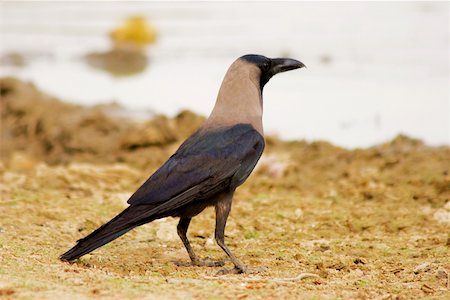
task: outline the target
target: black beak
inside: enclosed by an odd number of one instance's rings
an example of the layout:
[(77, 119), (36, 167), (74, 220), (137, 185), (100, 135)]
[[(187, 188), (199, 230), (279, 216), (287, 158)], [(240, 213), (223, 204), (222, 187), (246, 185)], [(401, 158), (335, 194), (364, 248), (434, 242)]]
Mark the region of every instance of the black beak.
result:
[(297, 60), (292, 59), (288, 58), (274, 58), (276, 59), (271, 59), (272, 64), (269, 72), (271, 76), (275, 75), (275, 74), (300, 68), (305, 67), (306, 67), (303, 63)]

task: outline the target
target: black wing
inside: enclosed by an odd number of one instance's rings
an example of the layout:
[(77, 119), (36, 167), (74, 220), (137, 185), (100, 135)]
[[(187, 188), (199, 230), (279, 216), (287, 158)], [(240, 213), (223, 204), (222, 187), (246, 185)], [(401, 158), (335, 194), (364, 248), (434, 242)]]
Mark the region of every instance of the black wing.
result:
[(159, 169), (134, 193), (128, 201), (130, 206), (121, 213), (86, 237), (82, 239), (71, 249), (61, 256), (62, 260), (72, 261), (119, 237), (135, 227), (151, 221), (162, 215), (170, 215), (179, 208), (191, 202), (206, 199), (226, 189), (233, 189), (245, 181), (255, 166), (262, 153), (264, 146), (264, 138), (249, 125), (242, 124), (231, 127), (223, 128), (203, 134), (199, 131), (183, 143), (175, 154)]
[(134, 193), (127, 202), (132, 205), (157, 205), (156, 209), (152, 209), (153, 213), (161, 213), (178, 208), (190, 202), (206, 199), (223, 190), (237, 187), (248, 177), (262, 154), (264, 147), (264, 138), (249, 124), (240, 124), (235, 126), (218, 129), (205, 133), (196, 133), (183, 143), (174, 155), (165, 163)]

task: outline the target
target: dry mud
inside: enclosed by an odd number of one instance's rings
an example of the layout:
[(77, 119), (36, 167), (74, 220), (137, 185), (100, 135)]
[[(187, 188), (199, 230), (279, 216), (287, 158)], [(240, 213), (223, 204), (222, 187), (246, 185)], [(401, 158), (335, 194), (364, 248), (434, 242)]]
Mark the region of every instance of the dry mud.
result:
[[(62, 102), (43, 93), (31, 84), (4, 77), (0, 82), (1, 110), (0, 257), (0, 297), (7, 299), (333, 299), (448, 299), (450, 295), (450, 151), (448, 147), (430, 147), (417, 140), (401, 136), (387, 143), (367, 149), (346, 150), (323, 142), (287, 142), (268, 137), (266, 151), (256, 171), (237, 192), (226, 232), (226, 242), (241, 260), (251, 267), (264, 267), (266, 271), (256, 274), (214, 276), (218, 269), (198, 267), (177, 267), (173, 261), (188, 261), (188, 257), (176, 234), (176, 220), (168, 219), (145, 225), (72, 264), (60, 262), (57, 257), (81, 238), (125, 208), (127, 198), (176, 148), (180, 142), (201, 124), (205, 119), (187, 111), (172, 119), (160, 115), (148, 122), (137, 122), (118, 113), (122, 108), (115, 106), (81, 107)], [(214, 216), (212, 208), (207, 210), (192, 221), (189, 236), (198, 255), (220, 259), (226, 257), (213, 240)]]

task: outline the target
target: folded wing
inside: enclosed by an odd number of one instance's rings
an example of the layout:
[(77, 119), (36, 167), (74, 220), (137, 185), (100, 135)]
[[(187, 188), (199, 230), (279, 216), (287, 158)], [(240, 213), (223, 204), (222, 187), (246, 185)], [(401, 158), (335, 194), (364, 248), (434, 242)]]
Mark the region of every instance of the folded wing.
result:
[(199, 132), (192, 136), (182, 144), (175, 154), (148, 179), (131, 197), (127, 202), (132, 205), (156, 205), (154, 213), (163, 213), (183, 206), (193, 201), (202, 201), (226, 189), (235, 188), (243, 182), (252, 171), (261, 155), (264, 147), (264, 138), (249, 124), (240, 124), (234, 126), (213, 130), (205, 133)]

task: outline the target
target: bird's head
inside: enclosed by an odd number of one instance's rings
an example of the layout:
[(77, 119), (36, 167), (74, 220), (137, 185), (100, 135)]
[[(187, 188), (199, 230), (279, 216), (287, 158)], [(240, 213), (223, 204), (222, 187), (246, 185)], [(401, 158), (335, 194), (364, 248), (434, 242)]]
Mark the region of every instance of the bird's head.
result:
[(261, 55), (248, 54), (238, 58), (229, 68), (223, 79), (213, 111), (205, 124), (203, 128), (208, 128), (226, 125), (228, 126), (238, 124), (250, 124), (259, 132), (263, 134), (262, 120), (263, 108), (263, 103), (262, 92), (264, 85), (268, 82), (270, 78), (279, 73), (304, 67), (306, 66), (299, 61), (287, 58), (277, 58), (271, 59)]
[(251, 64), (258, 67), (260, 71), (260, 89), (262, 90), (264, 86), (270, 79), (270, 78), (279, 73), (296, 69), (306, 67), (303, 63), (297, 60), (292, 59), (288, 58), (275, 58), (271, 59), (261, 55), (250, 54), (240, 57), (238, 60)]

